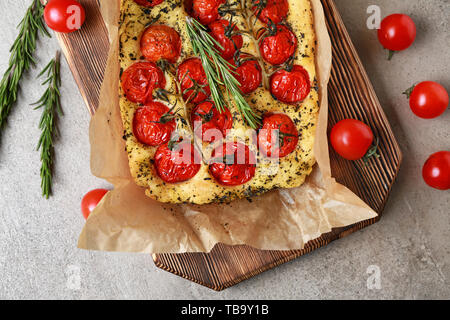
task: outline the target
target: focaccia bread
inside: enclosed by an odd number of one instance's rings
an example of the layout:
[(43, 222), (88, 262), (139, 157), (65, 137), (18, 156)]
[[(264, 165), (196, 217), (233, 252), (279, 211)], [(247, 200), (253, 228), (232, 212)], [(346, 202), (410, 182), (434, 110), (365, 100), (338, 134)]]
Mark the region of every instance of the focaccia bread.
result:
[[(205, 204), (215, 202), (229, 202), (235, 199), (255, 196), (276, 188), (293, 188), (302, 185), (312, 169), (315, 159), (312, 151), (319, 108), (315, 61), (316, 42), (312, 8), (309, 0), (243, 0), (240, 4), (232, 0), (121, 0), (119, 61), (121, 69), (119, 95), (122, 119), (131, 174), (138, 185), (144, 187), (148, 196), (160, 202)], [(250, 125), (241, 114), (234, 100), (223, 88), (229, 117), (215, 108), (207, 85), (192, 71), (196, 62), (186, 24), (186, 18), (192, 16), (207, 26), (207, 31), (215, 36), (222, 31), (233, 45), (219, 48), (222, 57), (239, 67), (248, 62), (241, 76), (236, 76), (248, 105), (261, 120), (257, 130), (249, 131)], [(191, 137), (196, 165), (173, 165), (171, 155), (183, 146), (174, 147), (181, 138)], [(241, 166), (232, 161), (226, 165), (216, 164), (217, 158), (227, 159), (228, 150), (220, 152), (226, 144), (245, 148), (247, 158), (256, 160), (256, 164), (246, 162)], [(193, 118), (200, 119), (205, 126), (215, 126), (226, 134), (223, 139), (209, 139), (196, 136)], [(274, 140), (270, 130), (278, 128), (280, 132), (275, 139), (278, 143), (274, 149), (263, 148)], [(249, 15), (245, 19), (236, 8), (244, 8)], [(191, 67), (187, 73), (181, 73), (187, 65)]]

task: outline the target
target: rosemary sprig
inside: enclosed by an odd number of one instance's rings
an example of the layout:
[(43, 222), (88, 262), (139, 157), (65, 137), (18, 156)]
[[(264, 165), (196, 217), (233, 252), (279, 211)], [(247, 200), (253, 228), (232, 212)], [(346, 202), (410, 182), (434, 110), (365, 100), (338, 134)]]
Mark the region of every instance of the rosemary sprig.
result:
[(0, 84), (0, 137), (8, 116), (14, 103), (17, 99), (20, 81), (24, 72), (28, 70), (35, 62), (33, 55), (36, 48), (36, 43), (39, 32), (43, 35), (51, 37), (47, 30), (43, 21), (43, 6), (39, 0), (32, 0), (32, 3), (29, 7), (24, 17), (18, 26), (19, 30), (19, 34), (12, 46), (10, 50), (11, 54), (8, 67), (4, 74)]
[(51, 60), (49, 64), (45, 67), (38, 77), (46, 75), (46, 79), (41, 85), (49, 85), (42, 97), (33, 105), (37, 105), (35, 109), (44, 109), (40, 120), (39, 127), (42, 132), (38, 143), (37, 150), (41, 150), (41, 167), (40, 171), (41, 179), (41, 187), (43, 196), (48, 199), (51, 194), (53, 157), (54, 147), (54, 143), (53, 138), (58, 129), (56, 119), (57, 115), (62, 116), (62, 111), (60, 101), (60, 93), (59, 88), (61, 84), (60, 73), (60, 52), (57, 51), (55, 58)]
[(234, 67), (221, 57), (215, 46), (221, 47), (219, 43), (211, 36), (207, 32), (205, 27), (196, 20), (190, 17), (186, 17), (187, 32), (193, 48), (194, 54), (200, 57), (207, 79), (208, 83), (210, 87), (211, 95), (217, 109), (221, 112), (227, 107), (224, 95), (220, 87), (221, 85), (225, 86), (227, 93), (234, 101), (239, 111), (249, 126), (256, 129), (260, 122), (260, 117), (253, 111), (244, 97), (239, 87), (239, 83), (233, 75), (233, 71)]

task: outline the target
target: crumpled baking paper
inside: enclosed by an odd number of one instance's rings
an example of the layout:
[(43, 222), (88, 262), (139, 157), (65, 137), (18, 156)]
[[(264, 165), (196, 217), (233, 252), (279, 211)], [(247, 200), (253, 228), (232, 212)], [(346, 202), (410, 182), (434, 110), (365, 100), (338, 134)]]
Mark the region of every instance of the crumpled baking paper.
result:
[(130, 174), (125, 146), (122, 136), (122, 127), (117, 90), (119, 81), (118, 40), (119, 1), (101, 0), (102, 12), (110, 36), (111, 47), (98, 110), (92, 119), (90, 127), (91, 155), (91, 169), (93, 174), (114, 184), (114, 190), (109, 192), (90, 216), (80, 236), (78, 246), (83, 249), (110, 251), (156, 253), (209, 252), (218, 242), (230, 245), (246, 245), (265, 250), (289, 250), (302, 249), (307, 242), (329, 232), (334, 228), (346, 226), (378, 216), (373, 210), (345, 186), (338, 184), (331, 175), (327, 133), (327, 87), (331, 66), (331, 45), (320, 0), (312, 0), (317, 38), (317, 72), (320, 83), (320, 111), (314, 148), (317, 164), (305, 184), (298, 188), (272, 191), (249, 201), (245, 199), (226, 204), (194, 205), (171, 205), (160, 203), (145, 196), (144, 190), (135, 184)]

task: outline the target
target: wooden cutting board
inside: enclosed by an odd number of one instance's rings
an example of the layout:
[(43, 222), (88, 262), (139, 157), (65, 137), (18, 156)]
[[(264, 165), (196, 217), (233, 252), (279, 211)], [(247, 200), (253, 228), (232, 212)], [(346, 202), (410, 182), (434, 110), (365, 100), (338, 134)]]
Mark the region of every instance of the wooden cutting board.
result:
[[(333, 0), (321, 0), (324, 8), (328, 30), (332, 41), (333, 63), (329, 88), (329, 129), (340, 119), (349, 118), (359, 119), (368, 124), (379, 139), (381, 157), (371, 162), (371, 166), (366, 166), (359, 162), (346, 161), (330, 150), (332, 172), (337, 181), (345, 185), (359, 196), (379, 214), (378, 218), (365, 221), (348, 227), (336, 229), (307, 244), (303, 250), (287, 251), (263, 251), (244, 246), (227, 246), (219, 243), (209, 254), (190, 253), (182, 254), (153, 254), (155, 265), (160, 268), (192, 281), (216, 290), (222, 290), (279, 265), (292, 260), (336, 240), (375, 223), (379, 220), (400, 167), (402, 155), (397, 142), (366, 73), (351, 41)], [(94, 114), (98, 104), (98, 99), (109, 47), (106, 28), (101, 17), (98, 0), (80, 0), (87, 10), (86, 23), (81, 31), (68, 35), (57, 35), (74, 77), (90, 113)]]

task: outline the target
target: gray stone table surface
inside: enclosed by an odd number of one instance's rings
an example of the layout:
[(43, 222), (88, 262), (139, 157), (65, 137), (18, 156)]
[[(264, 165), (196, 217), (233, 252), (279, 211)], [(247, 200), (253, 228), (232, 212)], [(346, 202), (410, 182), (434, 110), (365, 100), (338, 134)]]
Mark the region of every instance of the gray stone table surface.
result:
[[(36, 77), (38, 70), (33, 70), (25, 75), (18, 103), (14, 107), (0, 145), (0, 298), (26, 299), (171, 299), (299, 299), (303, 298), (356, 299), (450, 298), (450, 194), (428, 188), (421, 179), (421, 166), (432, 152), (450, 149), (450, 110), (438, 119), (426, 121), (413, 116), (402, 92), (416, 82), (435, 79), (450, 90), (450, 2), (446, 0), (335, 0), (404, 153), (403, 165), (381, 222), (301, 258), (272, 270), (225, 291), (218, 293), (155, 268), (149, 255), (88, 252), (77, 249), (76, 242), (84, 222), (79, 208), (82, 195), (94, 187), (108, 187), (107, 183), (92, 176), (89, 169), (88, 113), (65, 61), (62, 65), (62, 101), (65, 115), (60, 122), (60, 137), (57, 142), (54, 188), (54, 195), (49, 201), (40, 198), (39, 153), (34, 150), (40, 133), (37, 127), (40, 114), (29, 105), (40, 97), (43, 89)], [(405, 52), (396, 55), (390, 63), (386, 59), (386, 54), (377, 42), (376, 32), (366, 27), (367, 9), (370, 4), (380, 5), (382, 16), (397, 12), (410, 14), (418, 26), (418, 36), (414, 46)], [(16, 34), (16, 27), (30, 1), (1, 0), (0, 10), (4, 15), (1, 21), (0, 71), (4, 72), (8, 59), (8, 50)], [(58, 47), (55, 38), (38, 43), (37, 60), (40, 69), (53, 55)], [(380, 287), (367, 286), (369, 265), (379, 267), (381, 279)]]

